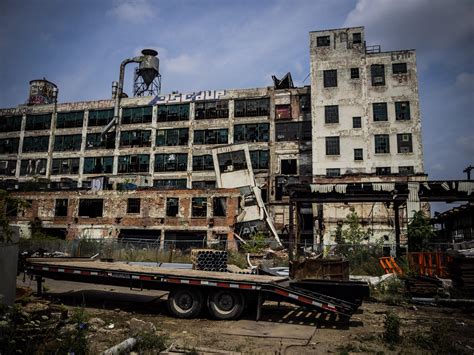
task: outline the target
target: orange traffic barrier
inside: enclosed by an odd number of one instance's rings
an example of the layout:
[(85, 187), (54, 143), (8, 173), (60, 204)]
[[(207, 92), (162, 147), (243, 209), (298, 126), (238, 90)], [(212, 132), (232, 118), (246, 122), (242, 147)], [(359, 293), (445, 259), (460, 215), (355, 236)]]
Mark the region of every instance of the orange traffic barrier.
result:
[(382, 257), (380, 258), (379, 259), (379, 263), (383, 269), (386, 274), (393, 273), (397, 274), (398, 275), (403, 275), (403, 271), (398, 265), (394, 259), (393, 257)]

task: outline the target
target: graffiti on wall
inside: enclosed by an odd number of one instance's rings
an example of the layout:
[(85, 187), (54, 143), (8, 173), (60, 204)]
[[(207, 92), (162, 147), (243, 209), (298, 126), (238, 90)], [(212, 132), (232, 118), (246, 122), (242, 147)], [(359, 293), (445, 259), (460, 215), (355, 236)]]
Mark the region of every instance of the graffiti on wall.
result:
[(222, 98), (226, 95), (225, 90), (209, 90), (205, 91), (201, 91), (185, 94), (178, 93), (174, 93), (166, 95), (157, 96), (150, 101), (149, 105), (161, 104), (176, 103), (183, 103), (196, 101), (207, 100), (214, 100)]

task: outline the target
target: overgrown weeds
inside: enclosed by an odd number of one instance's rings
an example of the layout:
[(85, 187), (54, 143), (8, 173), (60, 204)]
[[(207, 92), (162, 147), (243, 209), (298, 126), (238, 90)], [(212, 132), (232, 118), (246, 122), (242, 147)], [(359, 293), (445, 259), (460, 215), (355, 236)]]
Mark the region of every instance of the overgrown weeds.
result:
[(391, 312), (387, 312), (384, 324), (384, 331), (383, 338), (388, 344), (392, 345), (398, 344), (401, 340), (401, 336), (400, 332), (401, 322), (400, 318), (395, 314)]

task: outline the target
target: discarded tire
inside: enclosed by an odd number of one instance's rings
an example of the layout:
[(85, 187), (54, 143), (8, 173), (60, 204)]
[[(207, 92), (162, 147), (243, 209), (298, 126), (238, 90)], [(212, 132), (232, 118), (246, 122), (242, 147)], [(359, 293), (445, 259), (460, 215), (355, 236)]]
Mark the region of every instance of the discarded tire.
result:
[(203, 304), (203, 299), (202, 294), (199, 290), (192, 288), (177, 288), (170, 292), (168, 299), (168, 307), (171, 313), (175, 316), (179, 318), (194, 318), (201, 312)]
[(234, 319), (239, 317), (242, 313), (245, 307), (245, 300), (242, 293), (230, 290), (220, 290), (210, 294), (208, 304), (209, 311), (216, 319), (225, 320)]

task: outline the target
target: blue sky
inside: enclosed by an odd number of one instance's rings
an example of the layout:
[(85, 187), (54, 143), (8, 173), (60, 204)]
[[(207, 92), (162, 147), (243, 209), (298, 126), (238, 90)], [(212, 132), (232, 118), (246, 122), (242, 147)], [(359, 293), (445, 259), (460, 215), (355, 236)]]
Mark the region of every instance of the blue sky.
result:
[[(59, 85), (59, 102), (110, 98), (111, 82), (117, 80), (119, 65), (122, 60), (138, 54), (142, 48), (158, 49), (161, 62), (162, 92), (168, 93), (172, 91), (189, 92), (200, 90), (261, 87), (271, 85), (271, 74), (281, 76), (290, 71), (296, 84), (301, 86), (309, 71), (309, 31), (350, 26), (365, 26), (367, 44), (381, 44), (382, 50), (417, 49), (420, 100), (422, 113), (425, 169), (431, 179), (447, 179), (464, 178), (463, 169), (474, 162), (474, 0), (391, 0), (319, 1), (314, 0), (260, 1), (214, 0), (188, 1), (116, 0), (112, 1), (72, 0), (2, 0), (0, 19), (0, 107), (13, 107), (26, 101), (29, 80), (45, 77)], [(131, 92), (131, 80), (125, 90)]]

